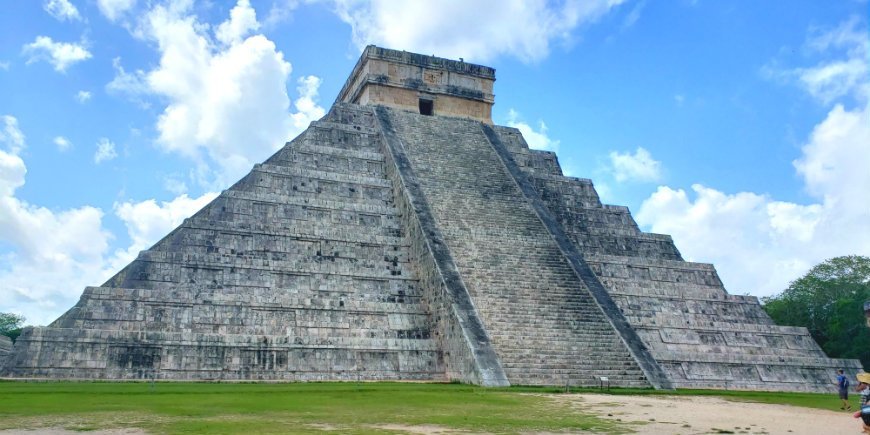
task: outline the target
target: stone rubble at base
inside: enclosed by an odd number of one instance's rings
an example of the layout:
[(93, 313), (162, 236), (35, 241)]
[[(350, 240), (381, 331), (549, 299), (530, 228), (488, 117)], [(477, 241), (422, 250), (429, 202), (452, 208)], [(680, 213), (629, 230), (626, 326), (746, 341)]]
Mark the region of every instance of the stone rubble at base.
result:
[[(86, 288), (78, 304), (46, 328), (26, 328), (11, 351), (0, 340), (0, 376), (14, 378), (223, 380), (454, 380), (490, 386), (519, 385), (596, 386), (603, 375), (613, 386), (830, 391), (837, 367), (854, 374), (861, 369), (859, 361), (829, 359), (804, 328), (776, 326), (753, 297), (728, 295), (712, 265), (685, 262), (669, 236), (641, 232), (627, 208), (602, 204), (590, 180), (563, 176), (555, 153), (530, 149), (518, 129), (491, 125), (493, 69), (483, 66), (369, 46), (330, 112), (101, 286)], [(430, 102), (434, 117), (419, 114), (418, 100)]]

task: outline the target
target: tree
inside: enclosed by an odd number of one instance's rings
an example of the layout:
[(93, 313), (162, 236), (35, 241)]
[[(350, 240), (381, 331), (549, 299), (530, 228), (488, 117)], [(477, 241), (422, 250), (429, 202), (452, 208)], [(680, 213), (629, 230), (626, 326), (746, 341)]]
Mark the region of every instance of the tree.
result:
[(829, 259), (815, 266), (805, 275), (791, 283), (788, 288), (778, 295), (762, 299), (764, 309), (777, 324), (806, 327), (825, 352), (831, 357), (859, 359), (865, 367), (870, 367), (870, 330), (867, 326), (863, 308), (863, 302), (870, 299), (870, 258), (861, 256), (845, 256)]
[(12, 339), (14, 343), (20, 333), (26, 317), (12, 313), (0, 313), (0, 334), (4, 335)]

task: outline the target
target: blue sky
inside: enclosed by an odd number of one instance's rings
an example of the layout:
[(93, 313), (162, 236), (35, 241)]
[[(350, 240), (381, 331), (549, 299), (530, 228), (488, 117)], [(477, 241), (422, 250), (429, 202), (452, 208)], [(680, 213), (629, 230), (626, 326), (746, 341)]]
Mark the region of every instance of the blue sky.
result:
[(37, 0), (0, 3), (0, 310), (22, 313), (34, 324), (46, 324), (74, 304), (84, 287), (102, 282), (327, 110), (366, 43), (486, 64), (497, 68), (495, 123), (519, 127), (533, 147), (555, 150), (568, 175), (593, 179), (605, 202), (629, 206), (644, 230), (672, 234), (687, 260), (715, 263), (731, 293), (765, 296), (779, 291), (818, 261), (838, 255), (870, 254), (870, 95), (867, 2), (677, 0), (660, 2), (631, 0), (430, 2), (253, 0), (249, 1)]

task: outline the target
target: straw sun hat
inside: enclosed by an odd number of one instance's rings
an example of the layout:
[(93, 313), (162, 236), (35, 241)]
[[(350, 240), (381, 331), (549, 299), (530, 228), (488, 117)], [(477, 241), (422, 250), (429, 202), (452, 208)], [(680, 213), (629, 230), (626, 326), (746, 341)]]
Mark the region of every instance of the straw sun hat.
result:
[(859, 382), (870, 384), (870, 373), (859, 373), (855, 376)]

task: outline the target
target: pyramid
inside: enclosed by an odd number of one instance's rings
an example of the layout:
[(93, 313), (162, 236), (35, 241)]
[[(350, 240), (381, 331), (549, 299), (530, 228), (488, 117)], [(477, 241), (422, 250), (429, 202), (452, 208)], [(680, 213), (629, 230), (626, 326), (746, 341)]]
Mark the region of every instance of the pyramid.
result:
[(829, 391), (838, 367), (854, 374), (861, 369), (859, 361), (828, 358), (804, 328), (774, 325), (754, 297), (728, 294), (712, 265), (684, 261), (670, 236), (641, 232), (626, 207), (602, 204), (590, 180), (563, 176), (555, 153), (530, 149), (519, 130), (491, 123), (495, 70), (481, 65), (368, 46), (327, 114), (99, 287), (87, 287), (78, 303), (47, 327), (26, 328), (8, 355), (0, 373), (5, 378), (319, 381), (348, 380), (458, 381), (488, 386), (525, 385), (596, 386), (604, 379), (614, 386), (630, 387)]

